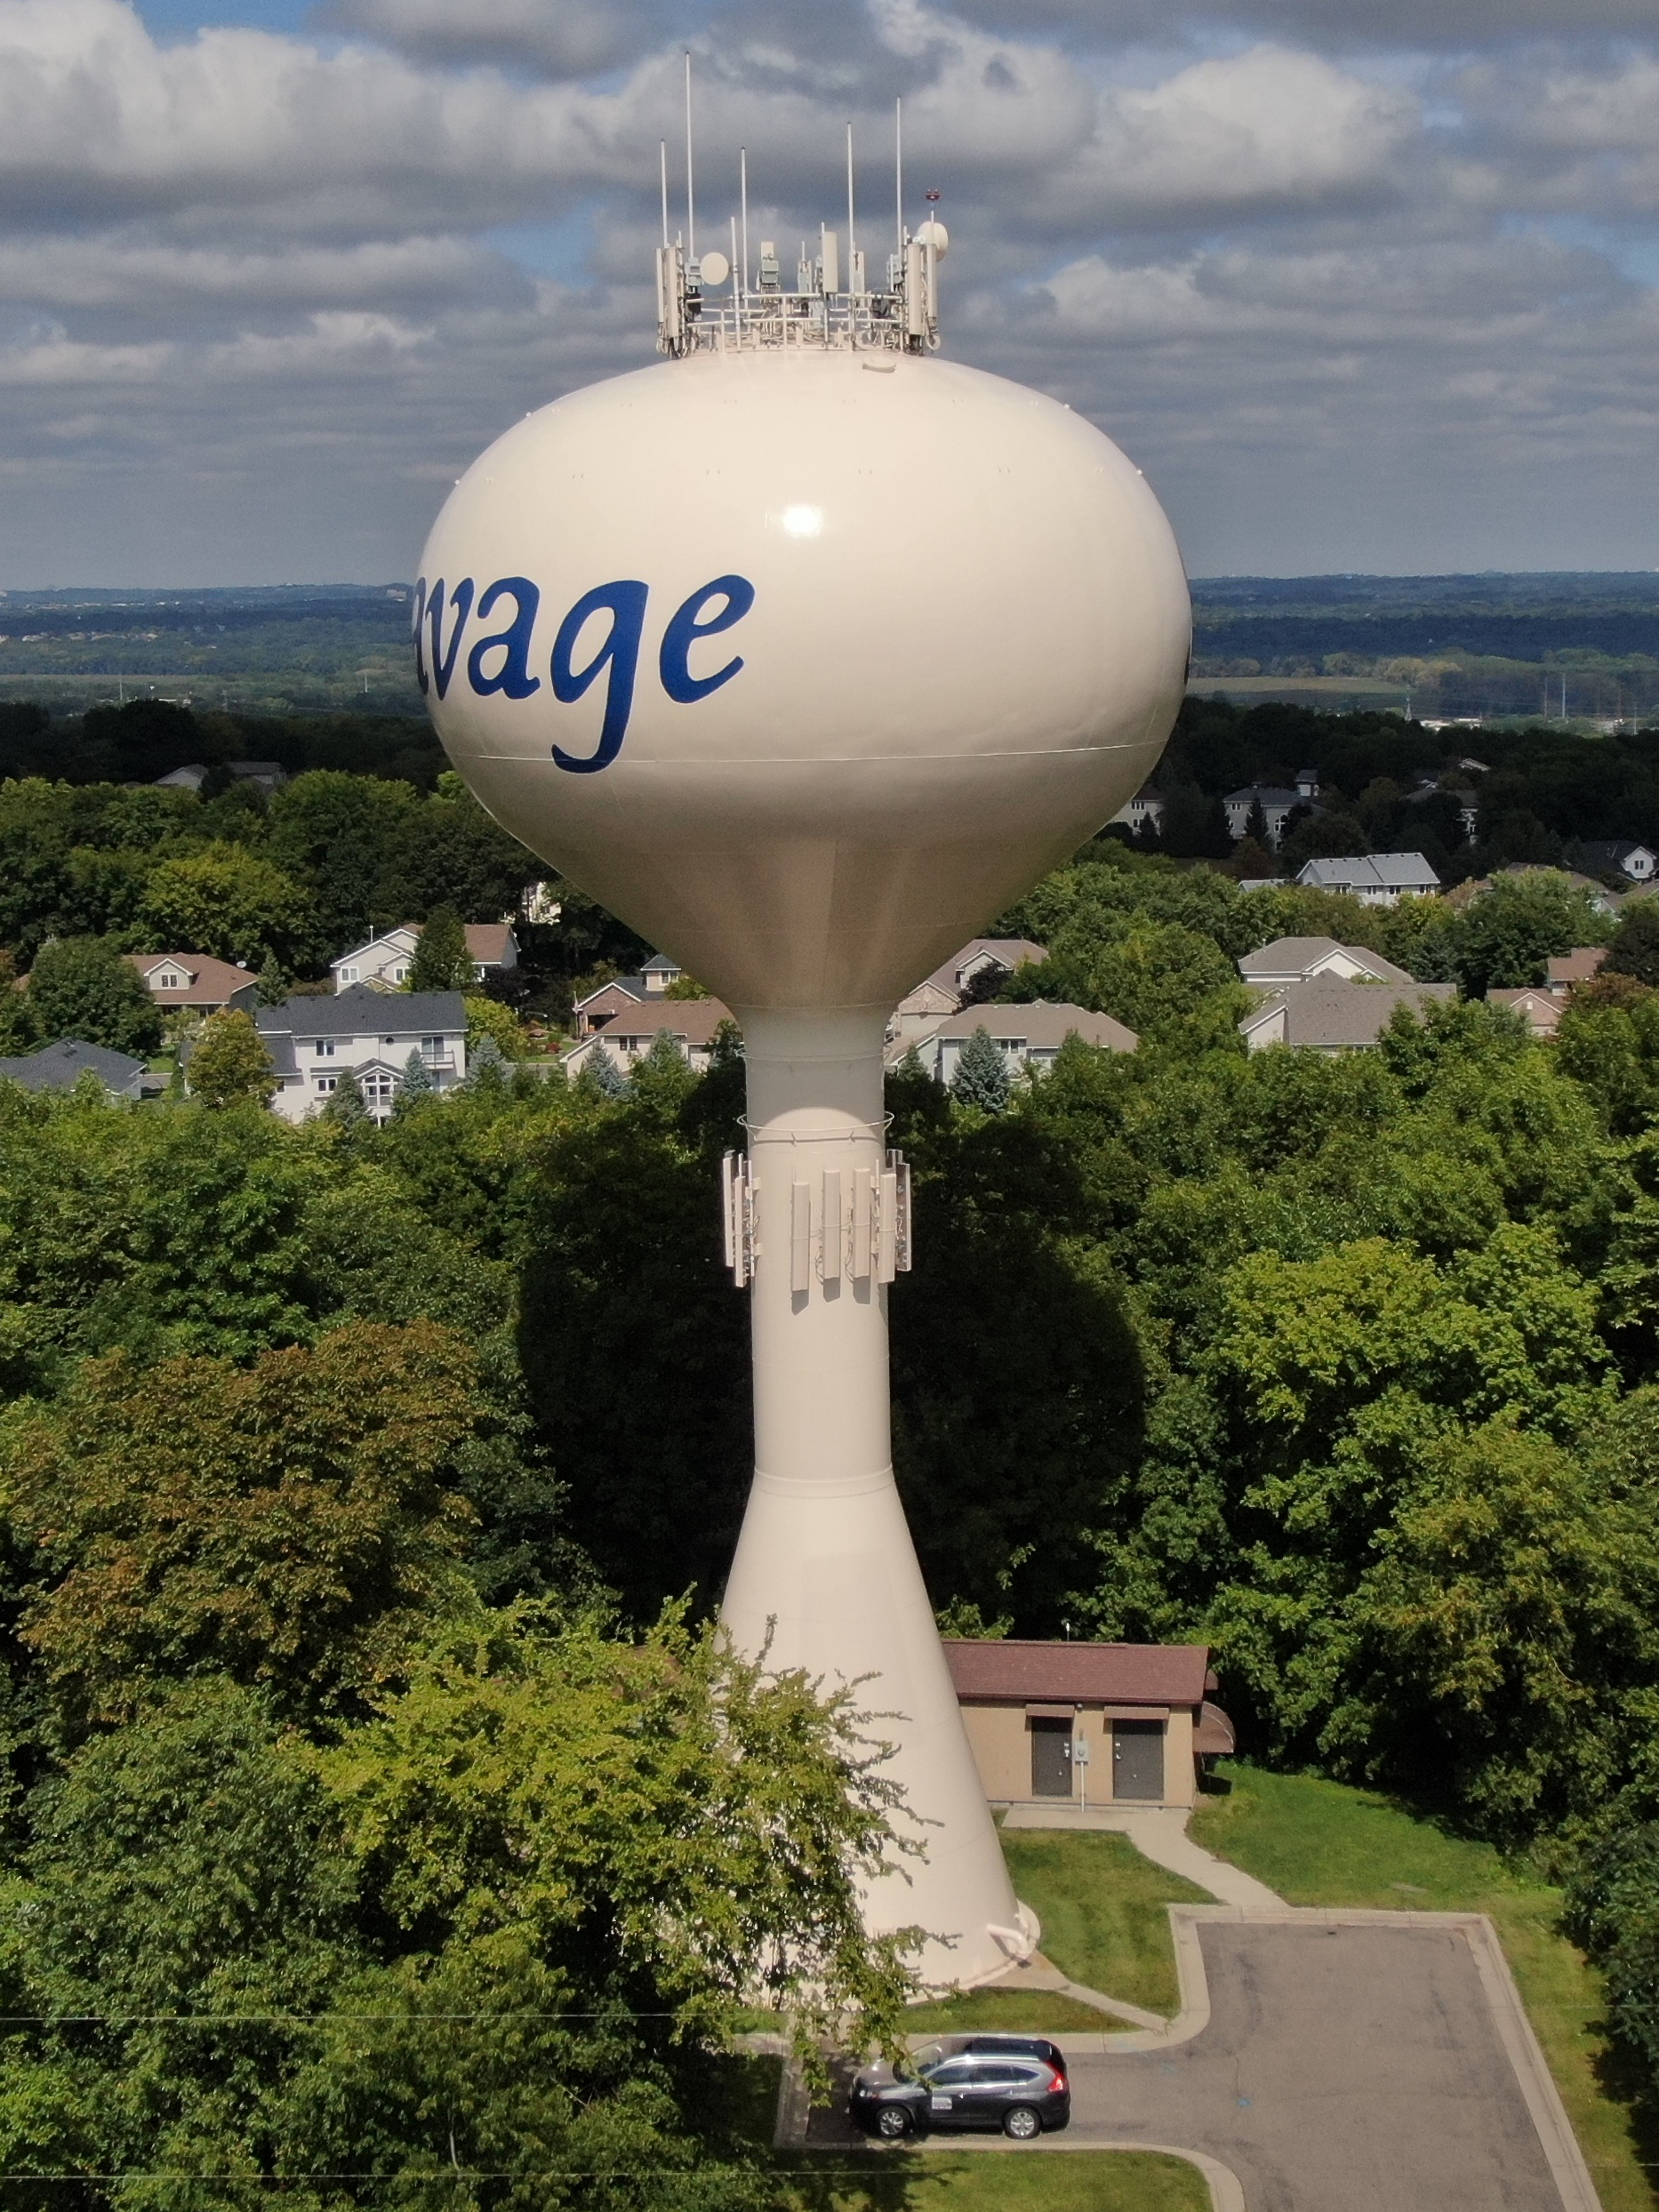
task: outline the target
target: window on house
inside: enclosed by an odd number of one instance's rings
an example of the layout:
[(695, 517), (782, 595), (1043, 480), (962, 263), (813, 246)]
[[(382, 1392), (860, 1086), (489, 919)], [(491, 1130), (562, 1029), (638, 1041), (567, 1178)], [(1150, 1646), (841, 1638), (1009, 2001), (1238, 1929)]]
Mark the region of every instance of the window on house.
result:
[(395, 1086), (390, 1075), (384, 1072), (378, 1072), (365, 1078), (362, 1086), (365, 1099), (371, 1102), (389, 1102), (394, 1094)]
[(441, 1057), (448, 1057), (450, 1049), (447, 1038), (441, 1036), (429, 1036), (420, 1038), (420, 1049), (423, 1058), (429, 1062)]
[(317, 1090), (324, 1093), (332, 1093), (336, 1089), (339, 1078), (333, 1075), (320, 1075), (316, 1078)]
[(409, 971), (407, 964), (401, 964), (394, 966), (391, 972), (393, 981), (397, 983), (402, 983), (407, 977)]
[(315, 1041), (313, 1049), (316, 1055), (322, 1057), (333, 1057), (335, 1051), (335, 1041), (332, 1038), (319, 1038)]
[(356, 965), (344, 967), (341, 972), (342, 982), (349, 985), (355, 984), (360, 980), (360, 970)]

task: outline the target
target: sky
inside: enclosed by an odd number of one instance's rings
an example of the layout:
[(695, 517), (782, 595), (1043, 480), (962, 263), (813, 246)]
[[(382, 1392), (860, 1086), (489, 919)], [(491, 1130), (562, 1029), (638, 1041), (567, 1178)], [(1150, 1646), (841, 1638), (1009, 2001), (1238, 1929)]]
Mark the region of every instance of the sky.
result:
[(1659, 568), (1659, 0), (0, 0), (0, 588), (405, 579), (453, 479), (509, 423), (572, 388), (651, 362), (660, 140), (683, 190), (682, 55), (694, 54), (699, 214), (723, 226), (748, 147), (752, 240), (845, 220), (845, 124), (854, 124), (862, 228), (884, 240), (892, 205), (893, 103), (903, 100), (910, 220), (934, 189), (952, 241), (942, 276), (949, 354), (1046, 389), (1086, 413), (1127, 451), (1165, 501), (1193, 574)]

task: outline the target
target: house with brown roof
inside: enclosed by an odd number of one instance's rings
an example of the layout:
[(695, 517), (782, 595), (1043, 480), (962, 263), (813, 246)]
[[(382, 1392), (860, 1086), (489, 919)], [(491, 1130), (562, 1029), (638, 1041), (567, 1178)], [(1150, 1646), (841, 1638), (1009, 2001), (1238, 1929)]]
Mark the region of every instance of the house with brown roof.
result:
[(137, 971), (157, 1005), (166, 1010), (185, 1009), (205, 1015), (231, 1007), (244, 1010), (252, 1006), (257, 977), (252, 969), (196, 952), (138, 953), (123, 956)]
[(1197, 1796), (1199, 1763), (1234, 1750), (1233, 1725), (1209, 1696), (1218, 1687), (1205, 1646), (946, 1639), (944, 1651), (985, 1794), (994, 1806), (1065, 1800), (1081, 1806), (1119, 1802), (1190, 1807)]
[(1552, 997), (1566, 998), (1576, 984), (1592, 981), (1599, 972), (1607, 956), (1608, 947), (1580, 947), (1563, 955), (1551, 957), (1546, 963), (1546, 989)]
[(1237, 963), (1242, 981), (1254, 987), (1272, 989), (1326, 975), (1347, 981), (1409, 984), (1414, 979), (1404, 970), (1368, 948), (1343, 945), (1329, 936), (1290, 936), (1278, 938), (1240, 958)]
[(1248, 1050), (1254, 1053), (1278, 1044), (1332, 1054), (1374, 1046), (1399, 1006), (1407, 1006), (1420, 1017), (1431, 1003), (1455, 999), (1456, 987), (1449, 983), (1372, 984), (1326, 975), (1270, 991), (1238, 1025)]
[(649, 1052), (658, 1035), (667, 1031), (693, 1071), (701, 1073), (709, 1066), (715, 1036), (722, 1022), (734, 1021), (729, 1008), (717, 998), (670, 999), (657, 992), (648, 1000), (620, 993), (620, 1005), (599, 1024), (592, 1024), (563, 1055), (559, 1066), (573, 1081), (597, 1052), (605, 1052), (619, 1073), (626, 1075), (637, 1060)]
[(1023, 965), (1038, 965), (1048, 958), (1046, 948), (1027, 940), (976, 938), (972, 940), (902, 998), (887, 1022), (888, 1038), (903, 1038), (905, 1045), (930, 1034), (936, 1026), (957, 1013), (972, 996), (976, 998)]
[(1564, 1007), (1564, 996), (1557, 996), (1540, 987), (1488, 989), (1487, 1003), (1506, 1007), (1522, 1017), (1533, 1037), (1549, 1039), (1555, 1038)]
[(1138, 1051), (1139, 1036), (1115, 1019), (1068, 1003), (1038, 1001), (1024, 1004), (970, 1005), (918, 1040), (899, 1038), (889, 1040), (886, 1055), (887, 1066), (896, 1066), (914, 1046), (926, 1070), (943, 1085), (950, 1083), (966, 1046), (978, 1029), (984, 1028), (1001, 1052), (1011, 1077), (1047, 1070), (1070, 1037), (1110, 1051), (1129, 1053)]

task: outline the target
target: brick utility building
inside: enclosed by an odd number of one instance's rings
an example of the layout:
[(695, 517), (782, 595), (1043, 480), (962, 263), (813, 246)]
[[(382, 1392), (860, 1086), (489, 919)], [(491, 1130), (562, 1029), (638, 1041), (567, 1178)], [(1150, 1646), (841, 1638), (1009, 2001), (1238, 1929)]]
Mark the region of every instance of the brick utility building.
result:
[(986, 1797), (995, 1806), (1063, 1800), (1096, 1805), (1122, 1801), (1188, 1807), (1195, 1801), (1199, 1760), (1234, 1750), (1233, 1725), (1206, 1695), (1218, 1687), (1206, 1647), (946, 1639), (944, 1649)]

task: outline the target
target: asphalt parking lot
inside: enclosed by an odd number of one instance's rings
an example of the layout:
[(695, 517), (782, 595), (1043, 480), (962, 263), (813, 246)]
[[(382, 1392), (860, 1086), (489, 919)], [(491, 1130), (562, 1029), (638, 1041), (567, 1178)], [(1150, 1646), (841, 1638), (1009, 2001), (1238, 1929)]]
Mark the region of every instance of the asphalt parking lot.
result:
[[(1196, 1919), (1210, 2013), (1198, 2032), (1148, 2048), (1088, 2051), (1088, 2039), (1066, 2039), (1074, 2099), (1070, 2130), (1008, 2154), (1143, 2143), (1208, 2153), (1238, 2177), (1247, 2212), (1564, 2212), (1594, 2201), (1575, 2191), (1558, 2145), (1554, 2172), (1470, 1938), (1454, 1921), (1405, 1915), (1387, 1925), (1356, 1925), (1310, 1916), (1268, 1920)], [(825, 2148), (849, 2141), (839, 2112), (814, 2115), (806, 2140)], [(966, 2145), (985, 2138), (954, 2136), (938, 2140)]]

